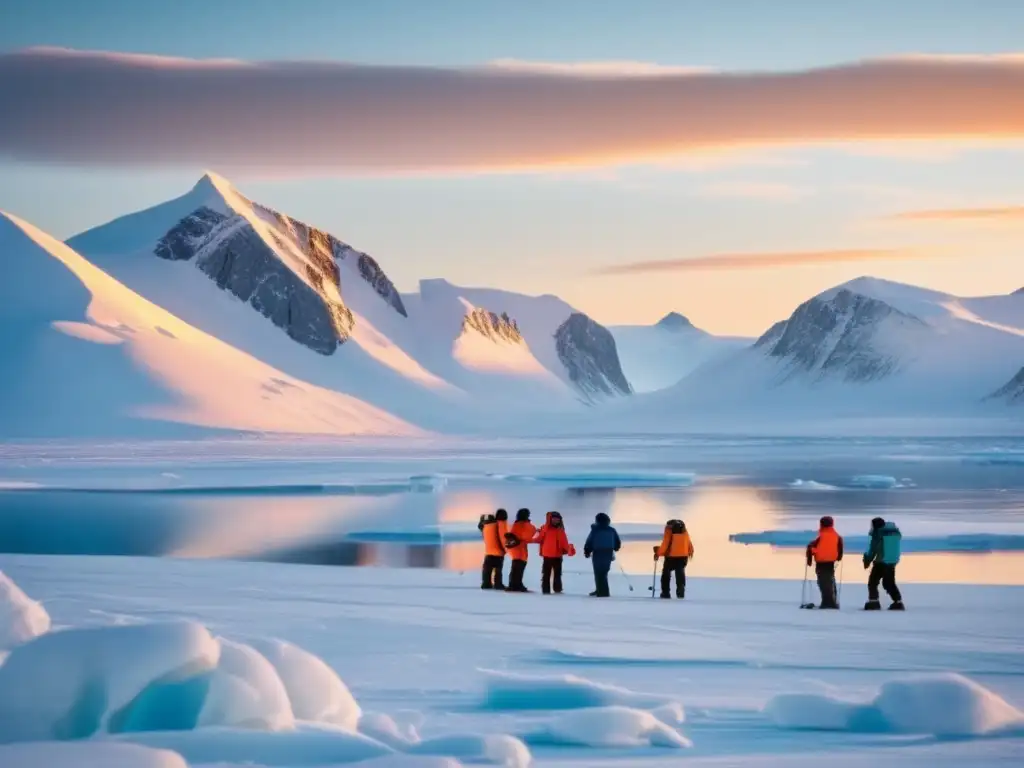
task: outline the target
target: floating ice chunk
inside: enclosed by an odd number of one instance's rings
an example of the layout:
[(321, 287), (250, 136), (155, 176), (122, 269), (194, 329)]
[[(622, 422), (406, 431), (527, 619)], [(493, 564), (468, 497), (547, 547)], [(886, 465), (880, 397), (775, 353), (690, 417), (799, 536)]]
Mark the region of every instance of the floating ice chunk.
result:
[(787, 694), (774, 697), (765, 707), (765, 713), (778, 726), (783, 728), (865, 732), (888, 732), (912, 734), (926, 734), (943, 737), (972, 737), (1011, 733), (1024, 733), (1024, 714), (991, 691), (971, 680), (958, 674), (937, 674), (895, 680), (885, 683), (873, 701), (866, 703), (844, 701), (828, 696), (808, 694)]
[(177, 622), (62, 630), (45, 634), (15, 648), (0, 668), (0, 741), (20, 741), (83, 738), (98, 732), (195, 727), (209, 686), (208, 674), (219, 660), (220, 646), (203, 626), (189, 622)]
[(219, 638), (221, 652), (217, 668), (211, 673), (210, 684), (198, 722), (199, 727), (214, 725), (273, 730), (289, 728), (295, 724), (288, 694), (277, 672), (270, 662), (250, 646)]
[(852, 478), (849, 483), (850, 487), (869, 489), (891, 489), (905, 487), (895, 477), (882, 475), (859, 475)]
[(184, 759), (174, 752), (129, 744), (75, 741), (77, 742), (34, 742), (0, 745), (0, 766), (7, 768), (188, 768)]
[(167, 731), (124, 734), (114, 738), (147, 746), (171, 750), (183, 756), (191, 765), (207, 763), (251, 764), (262, 766), (315, 766), (348, 764), (393, 754), (390, 748), (363, 735), (323, 724), (300, 724), (294, 730), (266, 731), (212, 727), (181, 731)]
[(0, 570), (0, 652), (7, 650), (47, 632), (50, 628), (50, 617), (41, 604), (31, 599), (8, 577)]
[(361, 712), (359, 705), (335, 671), (318, 657), (290, 643), (274, 639), (258, 639), (250, 642), (275, 668), (287, 692), (295, 719), (333, 724), (354, 731), (357, 727)]
[(671, 726), (682, 725), (685, 721), (685, 711), (681, 703), (676, 702), (672, 702), (651, 710), (651, 714), (664, 724)]
[(411, 491), (416, 492), (436, 492), (444, 489), (448, 483), (448, 479), (446, 476), (433, 474), (434, 475), (425, 475), (411, 476), (409, 479), (409, 486)]
[(695, 473), (617, 472), (586, 472), (552, 473), (537, 475), (505, 475), (504, 479), (510, 482), (551, 484), (572, 487), (601, 488), (661, 488), (690, 487), (695, 481), (696, 477)]
[(470, 763), (486, 763), (503, 766), (507, 768), (530, 768), (532, 757), (526, 744), (519, 739), (508, 735), (484, 735), (469, 734), (465, 735), (449, 735), (425, 740), (409, 747), (408, 754), (454, 757)]
[(985, 465), (1024, 465), (1024, 450), (1014, 449), (993, 448), (967, 453), (961, 456), (962, 461), (969, 463)]
[(624, 748), (648, 746), (670, 748), (685, 748), (693, 746), (690, 741), (650, 712), (619, 706), (611, 706), (565, 712), (556, 716), (536, 733), (527, 737), (528, 743), (576, 746), (596, 748)]
[(656, 707), (671, 703), (672, 699), (666, 696), (638, 693), (622, 688), (592, 682), (583, 678), (571, 675), (557, 676), (531, 676), (502, 672), (482, 670), (487, 675), (483, 708), (493, 710), (563, 710), (613, 706)]
[(816, 491), (832, 491), (839, 490), (838, 486), (831, 485), (813, 480), (796, 479), (788, 484), (788, 487), (799, 490)]
[[(902, 551), (908, 553), (968, 552), (980, 553), (1024, 551), (1024, 534), (1004, 534), (980, 532), (976, 533), (913, 537), (904, 536), (901, 543)], [(765, 544), (780, 548), (803, 548), (818, 535), (815, 531), (793, 531), (779, 530), (730, 534), (729, 541), (745, 544)], [(847, 550), (868, 549), (869, 536), (843, 536)]]

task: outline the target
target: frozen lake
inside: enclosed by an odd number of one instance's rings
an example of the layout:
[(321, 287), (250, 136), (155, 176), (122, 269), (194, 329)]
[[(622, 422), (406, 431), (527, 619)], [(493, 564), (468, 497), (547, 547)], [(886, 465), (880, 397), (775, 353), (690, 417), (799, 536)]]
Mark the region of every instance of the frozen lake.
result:
[[(596, 512), (608, 512), (626, 541), (620, 562), (630, 574), (650, 574), (650, 550), (667, 518), (684, 518), (698, 547), (691, 576), (797, 579), (804, 573), (799, 545), (823, 513), (832, 515), (851, 545), (865, 536), (871, 517), (894, 519), (904, 532), (906, 555), (899, 572), (903, 581), (1024, 584), (1024, 440), (840, 440), (634, 437), (600, 440), (500, 440), (362, 443), (258, 440), (205, 441), (200, 443), (96, 444), (54, 443), (0, 446), (0, 553), (102, 554), (242, 559), (323, 564), (433, 567), (460, 571), (476, 569), (481, 555), (475, 522), (484, 511), (529, 507), (538, 521), (549, 508), (563, 512), (571, 539), (581, 543)], [(567, 572), (588, 572), (587, 563), (581, 558), (567, 562)], [(845, 579), (863, 582), (857, 560)]]

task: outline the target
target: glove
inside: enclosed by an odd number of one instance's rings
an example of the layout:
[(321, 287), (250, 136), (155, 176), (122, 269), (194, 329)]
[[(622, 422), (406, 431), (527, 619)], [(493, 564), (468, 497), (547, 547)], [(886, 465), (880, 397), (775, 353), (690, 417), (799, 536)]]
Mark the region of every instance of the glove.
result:
[(589, 551), (585, 551), (584, 554), (585, 558), (589, 559), (591, 557), (591, 553)]
[(863, 564), (865, 569), (869, 569), (871, 562), (870, 558), (864, 556), (863, 560)]
[(809, 568), (812, 564), (812, 560), (809, 556), (806, 560), (806, 564)]

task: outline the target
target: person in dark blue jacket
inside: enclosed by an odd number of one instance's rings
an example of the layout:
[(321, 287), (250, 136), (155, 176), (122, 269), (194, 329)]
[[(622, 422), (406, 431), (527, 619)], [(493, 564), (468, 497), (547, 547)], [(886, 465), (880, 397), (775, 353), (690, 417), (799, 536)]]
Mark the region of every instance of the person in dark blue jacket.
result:
[(589, 595), (593, 597), (610, 597), (610, 590), (608, 580), (608, 576), (615, 554), (621, 547), (621, 540), (616, 530), (612, 527), (609, 516), (604, 513), (598, 513), (584, 547), (584, 556), (592, 560), (596, 590)]

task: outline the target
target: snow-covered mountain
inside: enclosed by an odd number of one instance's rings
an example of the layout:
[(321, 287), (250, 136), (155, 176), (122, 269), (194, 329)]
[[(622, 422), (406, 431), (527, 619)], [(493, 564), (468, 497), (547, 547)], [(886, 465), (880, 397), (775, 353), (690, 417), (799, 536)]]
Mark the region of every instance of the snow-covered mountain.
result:
[(1004, 401), (1024, 355), (1024, 304), (1017, 295), (965, 298), (873, 278), (861, 278), (829, 290), (802, 303), (788, 319), (774, 325), (752, 345), (702, 365), (673, 387), (640, 397), (614, 410), (616, 424), (630, 423), (634, 429), (676, 429), (729, 420), (734, 422), (771, 420), (782, 423), (813, 419), (883, 416), (940, 416), (985, 414), (994, 418), (1009, 417), (1011, 412), (988, 396), (1001, 391)]
[(312, 385), (275, 368), (195, 328), (125, 287), (61, 242), (16, 217), (0, 213), (0, 320), (0, 356), (9, 375), (0, 376), (0, 438), (118, 435), (163, 436), (195, 433), (196, 428), (340, 435), (414, 435), (421, 431), (373, 406), (346, 395)]
[(736, 337), (719, 337), (697, 328), (682, 314), (672, 311), (654, 325), (623, 325), (609, 327), (615, 339), (624, 373), (636, 392), (650, 392), (672, 386), (702, 364), (750, 344), (753, 340)]
[(199, 328), (254, 357), (313, 384), (350, 395), (424, 428), (459, 431), (524, 421), (518, 412), (543, 413), (576, 408), (632, 392), (618, 361), (614, 340), (606, 329), (554, 297), (529, 297), (507, 292), (459, 288), (441, 280), (424, 280), (416, 293), (401, 295), (377, 261), (328, 233), (248, 199), (223, 178), (208, 173), (184, 196), (118, 219), (69, 239), (69, 245), (129, 288)]
[(1024, 405), (1024, 367), (1022, 367), (1011, 380), (994, 392), (990, 397), (991, 399), (1002, 400), (1015, 404), (1019, 404)]

